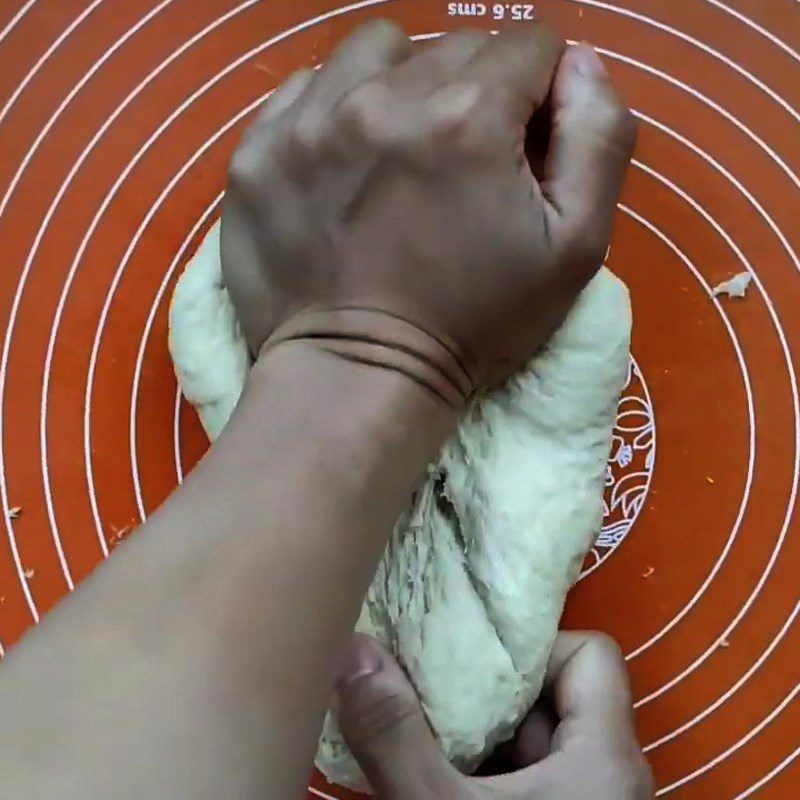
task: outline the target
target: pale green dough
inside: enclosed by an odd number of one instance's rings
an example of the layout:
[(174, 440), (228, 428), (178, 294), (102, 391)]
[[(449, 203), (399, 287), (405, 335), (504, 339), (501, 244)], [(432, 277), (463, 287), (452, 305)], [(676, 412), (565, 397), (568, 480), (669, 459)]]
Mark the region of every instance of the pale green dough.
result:
[[(604, 268), (586, 288), (564, 325), (524, 372), (474, 404), (463, 416), (456, 436), (446, 444), (409, 508), (396, 525), (363, 605), (357, 629), (375, 635), (395, 653), (413, 681), (446, 756), (461, 770), (471, 771), (499, 742), (509, 738), (538, 695), (566, 596), (602, 523), (604, 474), (619, 395), (628, 374), (631, 315), (628, 294), (624, 284)], [(178, 379), (187, 398), (196, 408), (211, 440), (221, 432), (238, 400), (249, 368), (247, 349), (221, 278), (217, 225), (209, 233), (175, 289), (170, 315), (170, 347)], [(325, 722), (316, 764), (333, 781), (359, 789), (367, 787), (330, 714)]]

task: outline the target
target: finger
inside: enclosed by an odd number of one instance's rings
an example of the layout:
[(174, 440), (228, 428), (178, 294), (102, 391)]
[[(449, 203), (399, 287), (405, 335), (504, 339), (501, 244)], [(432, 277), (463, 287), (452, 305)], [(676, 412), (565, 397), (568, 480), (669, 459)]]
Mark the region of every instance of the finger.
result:
[(551, 754), (551, 742), (557, 723), (554, 712), (549, 703), (541, 700), (536, 703), (518, 729), (513, 739), (498, 745), (488, 758), (481, 764), (474, 774), (481, 777), (497, 776), (515, 772), (538, 763)]
[[(537, 792), (547, 797), (558, 786), (564, 792), (565, 784), (575, 772), (579, 774), (588, 753), (597, 755), (611, 769), (639, 776), (643, 763), (634, 727), (630, 688), (624, 660), (617, 645), (610, 637), (594, 632), (563, 632), (558, 635), (548, 665), (543, 687), (543, 695), (552, 701), (559, 722), (550, 741), (550, 756), (514, 773), (480, 780), (488, 789), (512, 797), (528, 797)], [(564, 796), (588, 797), (584, 789)]]
[(314, 69), (306, 68), (292, 73), (286, 81), (274, 90), (258, 114), (256, 124), (265, 124), (273, 121), (297, 102), (310, 84), (315, 74)]
[(562, 59), (556, 75), (553, 92), (553, 124), (542, 189), (551, 206), (550, 213), (554, 213), (554, 223), (564, 225), (571, 234), (598, 251), (604, 253), (610, 239), (613, 220), (625, 173), (635, 145), (636, 126), (632, 116), (615, 91), (601, 61), (591, 46), (583, 44), (569, 49)]
[(541, 106), (548, 94), (558, 64), (564, 49), (564, 41), (545, 25), (536, 25), (525, 30), (504, 32), (492, 37), (478, 52), (459, 77), (462, 82), (475, 81), (487, 89), (487, 97), (501, 98), (509, 120), (524, 126), (536, 109)]
[(337, 48), (317, 75), (308, 90), (295, 124), (296, 137), (311, 146), (318, 141), (334, 108), (352, 90), (407, 57), (411, 49), (411, 42), (401, 28), (386, 20), (376, 20), (360, 27)]
[(480, 88), (476, 83), (467, 84), (455, 83), (443, 86), (427, 98), (400, 97), (382, 82), (376, 81), (365, 84), (350, 95), (343, 103), (339, 113), (338, 146), (344, 152), (360, 152), (367, 148), (374, 148), (385, 154), (420, 165), (440, 164), (442, 157), (441, 144), (460, 137), (480, 100), (481, 94)]
[(563, 748), (568, 745), (569, 737), (577, 733), (597, 733), (609, 741), (628, 743), (636, 738), (629, 680), (624, 659), (616, 642), (606, 635), (590, 632), (562, 632), (558, 636), (550, 658), (543, 691), (550, 693), (559, 719), (559, 744)]
[(370, 637), (355, 633), (347, 655), (346, 664), (337, 684), (338, 716), (342, 732), (351, 751), (358, 761), (374, 792), (384, 800), (414, 800), (422, 796), (457, 797), (458, 775), (445, 759), (431, 732), (415, 692), (395, 660)]
[(490, 39), (490, 35), (483, 31), (466, 29), (445, 35), (432, 42), (417, 48), (407, 59), (394, 68), (387, 77), (392, 86), (405, 93), (426, 96), (443, 83), (452, 79), (469, 63)]
[(515, 737), (511, 758), (514, 769), (519, 769), (533, 765), (547, 757), (551, 751), (551, 741), (559, 721), (552, 706), (546, 699), (541, 699), (534, 706), (524, 720)]
[(488, 33), (472, 30), (463, 30), (440, 38), (433, 43), (419, 48), (384, 74), (380, 80), (365, 82), (351, 92), (338, 106), (338, 148), (343, 152), (361, 152), (372, 144), (401, 159), (408, 157), (418, 163), (428, 160), (437, 143), (448, 139), (464, 121), (478, 101), (479, 87), (474, 82), (466, 85), (457, 80), (459, 73), (474, 57), (490, 38)]
[(229, 171), (232, 180), (246, 180), (260, 174), (259, 167), (268, 147), (270, 124), (274, 122), (293, 106), (300, 98), (309, 85), (314, 75), (314, 69), (303, 69), (294, 73), (282, 84), (275, 89), (265, 103), (260, 109), (251, 125), (246, 129), (232, 158)]

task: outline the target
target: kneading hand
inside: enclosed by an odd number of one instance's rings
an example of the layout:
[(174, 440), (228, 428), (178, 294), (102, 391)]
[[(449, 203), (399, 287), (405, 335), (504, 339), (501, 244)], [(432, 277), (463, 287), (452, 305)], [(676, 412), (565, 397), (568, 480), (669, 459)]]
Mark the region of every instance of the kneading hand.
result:
[(444, 758), (428, 726), (417, 696), (394, 659), (371, 638), (357, 634), (353, 639), (337, 684), (337, 711), (343, 735), (380, 800), (651, 800), (654, 791), (650, 770), (642, 754), (634, 728), (629, 685), (624, 663), (616, 643), (601, 634), (561, 633), (557, 639), (546, 676), (543, 695), (520, 728), (514, 740), (503, 747), (493, 765), (508, 773), (471, 779), (458, 773)]
[[(253, 353), (288, 340), (304, 340), (344, 358), (403, 372), (454, 407), (477, 388), (506, 376), (528, 359), (562, 320), (575, 297), (601, 263), (610, 238), (616, 203), (635, 138), (635, 125), (590, 46), (569, 49), (545, 26), (494, 36), (472, 31), (450, 34), (431, 46), (419, 47), (391, 23), (381, 22), (362, 27), (334, 53), (322, 71), (299, 71), (273, 95), (233, 158), (223, 217), (222, 250), (224, 276)], [(525, 156), (526, 125), (533, 116), (545, 134), (530, 161)]]

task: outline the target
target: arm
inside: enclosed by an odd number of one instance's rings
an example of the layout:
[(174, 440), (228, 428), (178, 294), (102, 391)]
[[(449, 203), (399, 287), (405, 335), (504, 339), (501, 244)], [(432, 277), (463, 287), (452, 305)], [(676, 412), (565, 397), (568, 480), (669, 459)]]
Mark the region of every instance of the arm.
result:
[(214, 449), (158, 513), (7, 659), (0, 684), (0, 772), (7, 797), (296, 797), (309, 770), (340, 647), (346, 641), (390, 529), (454, 420), (453, 412), (401, 374), (353, 364), (304, 344), (277, 347), (256, 364), (239, 410)]
[(525, 124), (547, 98), (563, 44), (543, 27), (494, 37), (467, 31), (415, 52), (402, 32), (386, 23), (364, 27), (317, 72), (300, 72), (275, 93), (234, 156), (222, 223), (223, 274), (252, 350), (258, 358), (240, 406), (212, 452), (160, 511), (7, 659), (0, 683), (0, 771), (7, 796), (28, 798), (257, 797), (294, 798), (302, 788), (341, 651), (391, 527), (470, 394), (517, 369), (544, 342), (601, 262), (610, 236), (613, 210), (633, 143), (632, 123), (600, 71), (564, 80), (542, 179), (534, 178), (522, 154)]

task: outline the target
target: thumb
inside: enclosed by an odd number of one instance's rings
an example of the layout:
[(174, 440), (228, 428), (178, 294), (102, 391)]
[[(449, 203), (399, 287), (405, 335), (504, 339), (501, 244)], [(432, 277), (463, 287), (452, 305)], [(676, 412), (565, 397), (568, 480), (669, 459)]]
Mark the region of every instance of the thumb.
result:
[(376, 794), (383, 800), (419, 800), (423, 798), (456, 797), (459, 776), (445, 759), (429, 727), (416, 693), (396, 661), (371, 637), (356, 633), (349, 647), (337, 684), (338, 718), (344, 738)]
[(579, 238), (583, 245), (599, 252), (598, 266), (609, 242), (616, 206), (636, 139), (636, 122), (616, 92), (602, 62), (590, 44), (581, 44), (568, 49), (562, 58), (553, 85), (553, 125), (542, 190), (569, 236)]

